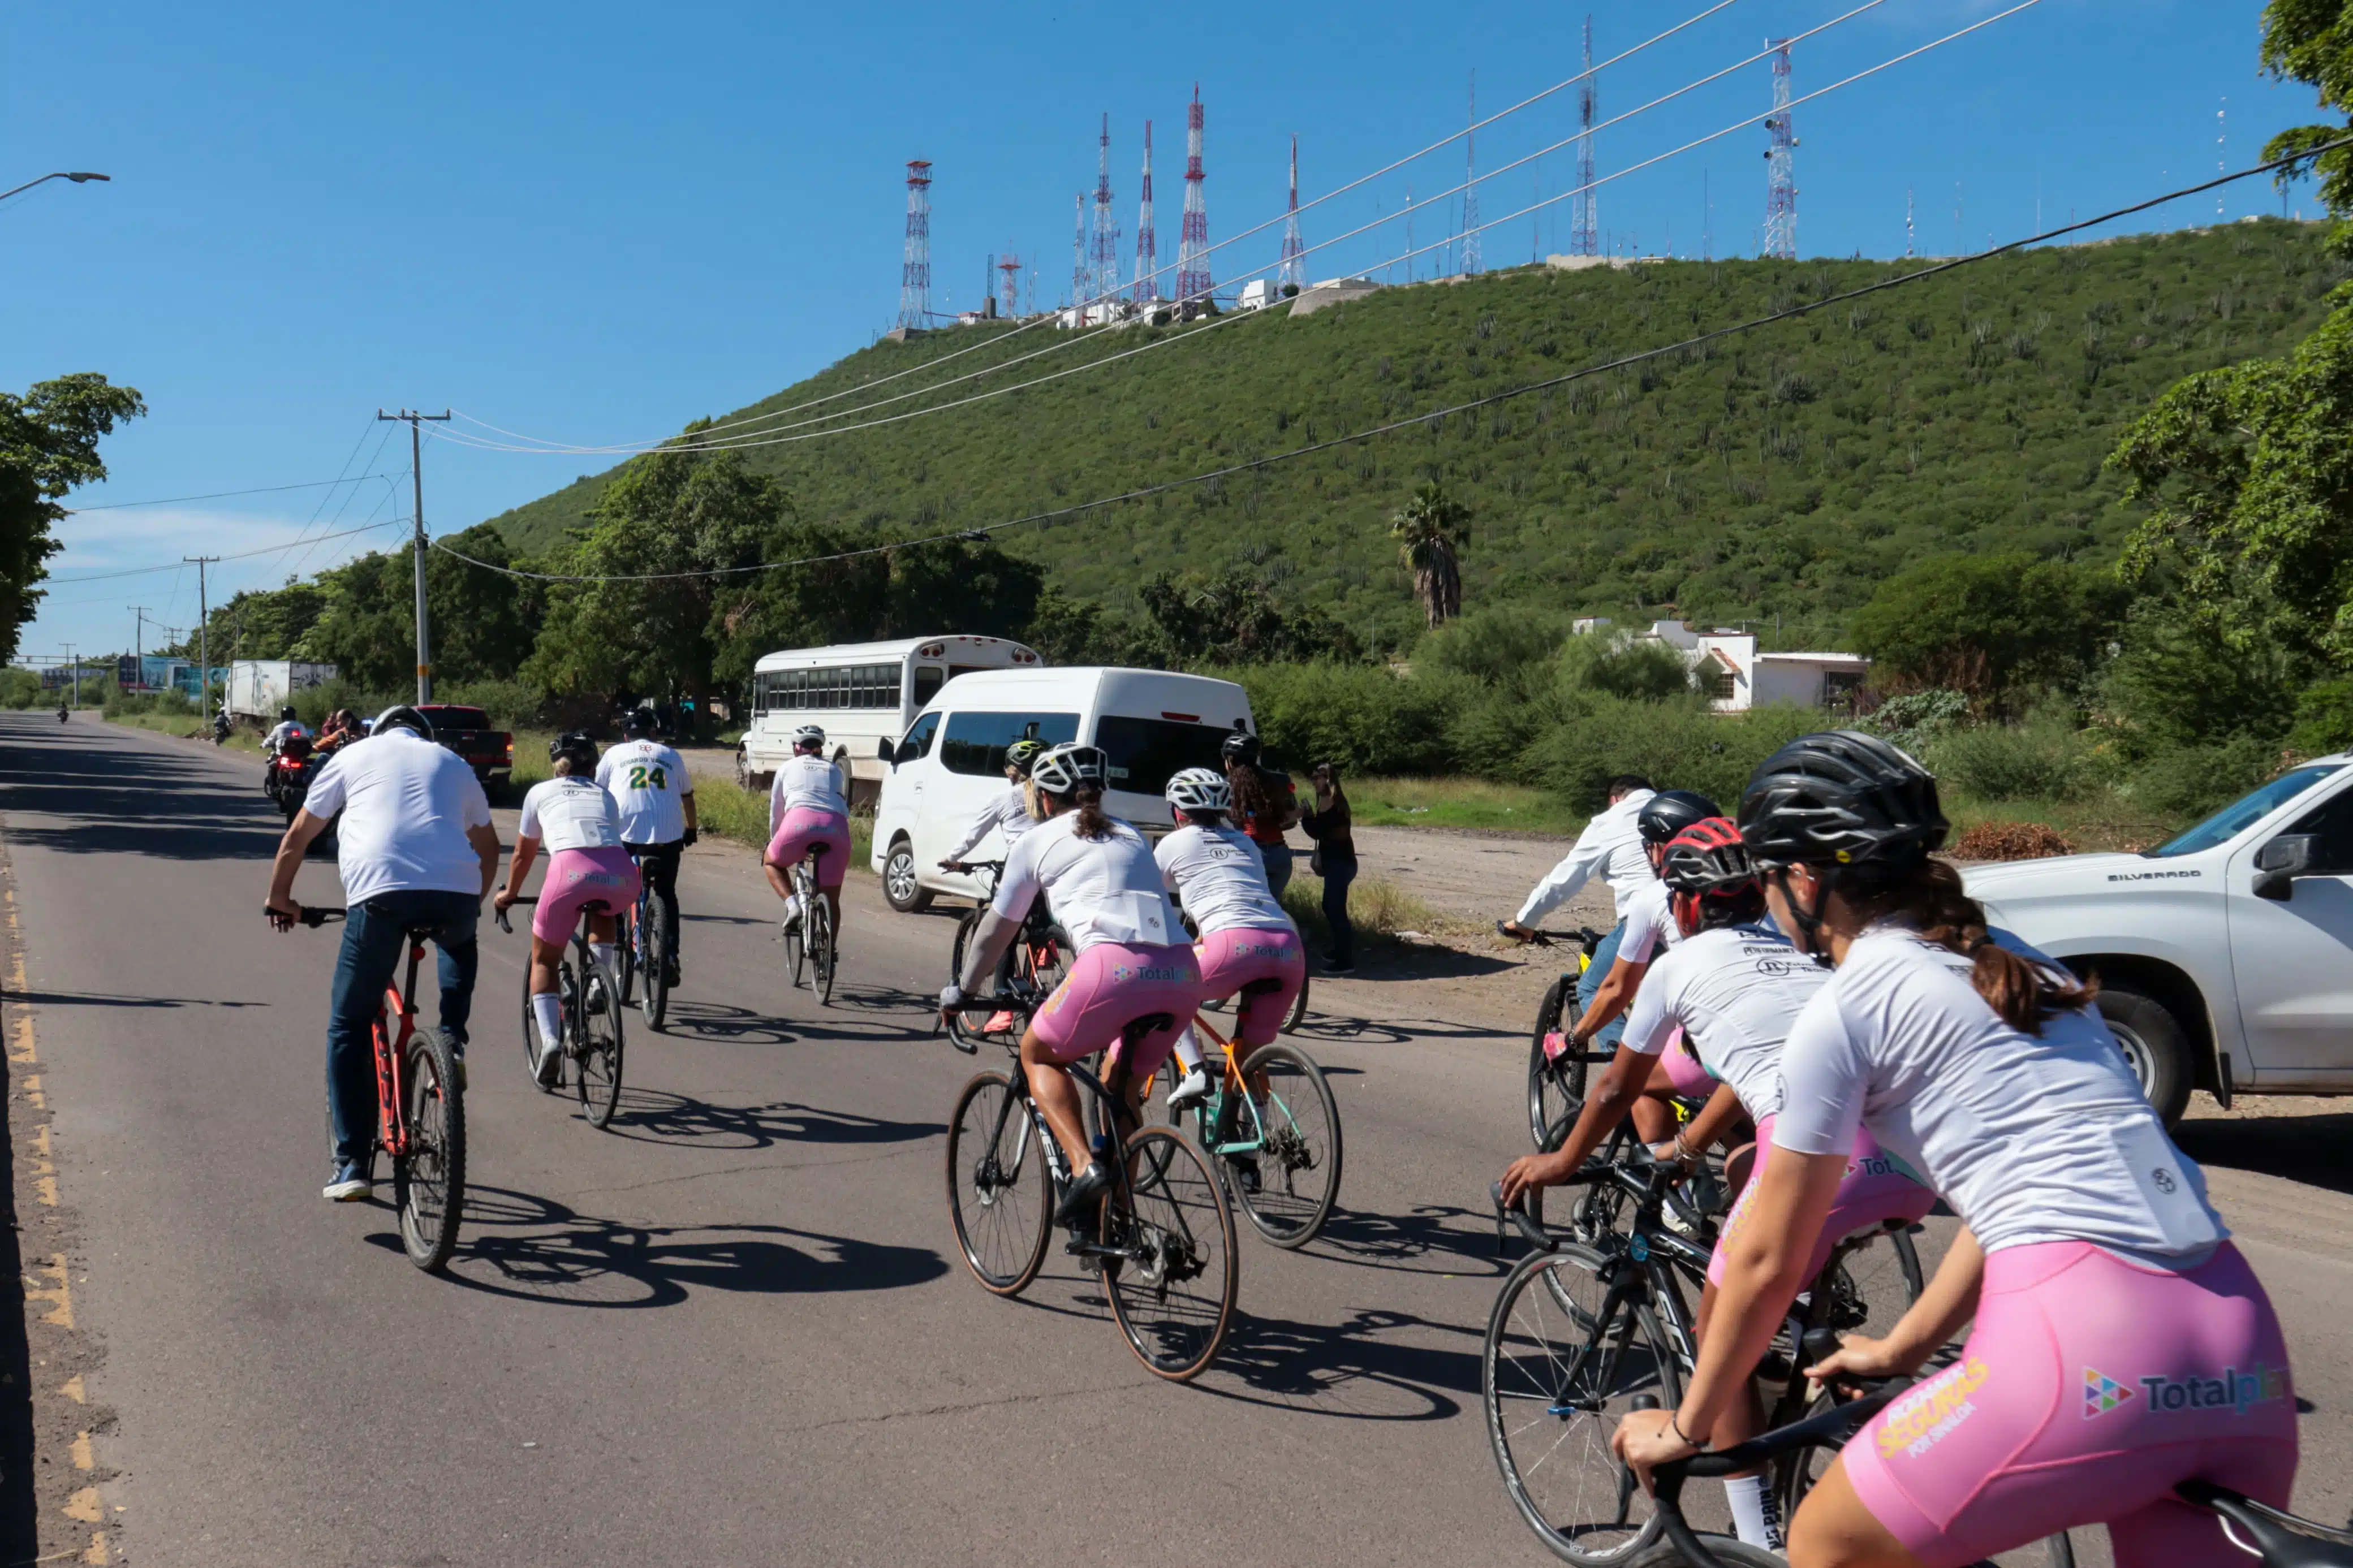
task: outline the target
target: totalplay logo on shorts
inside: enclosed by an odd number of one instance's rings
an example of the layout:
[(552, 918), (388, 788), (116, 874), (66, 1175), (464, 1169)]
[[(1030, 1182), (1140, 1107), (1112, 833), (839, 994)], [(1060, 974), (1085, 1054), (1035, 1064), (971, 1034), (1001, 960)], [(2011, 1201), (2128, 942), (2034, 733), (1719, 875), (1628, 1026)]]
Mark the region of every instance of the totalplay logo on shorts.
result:
[(2227, 1409), (2242, 1415), (2254, 1405), (2286, 1397), (2289, 1390), (2287, 1369), (2257, 1364), (2244, 1371), (2227, 1366), (2219, 1376), (2185, 1376), (2146, 1375), (2137, 1379), (2137, 1390), (2087, 1366), (2084, 1370), (2084, 1415), (2088, 1420), (2138, 1399), (2145, 1399), (2150, 1411), (2168, 1413)]

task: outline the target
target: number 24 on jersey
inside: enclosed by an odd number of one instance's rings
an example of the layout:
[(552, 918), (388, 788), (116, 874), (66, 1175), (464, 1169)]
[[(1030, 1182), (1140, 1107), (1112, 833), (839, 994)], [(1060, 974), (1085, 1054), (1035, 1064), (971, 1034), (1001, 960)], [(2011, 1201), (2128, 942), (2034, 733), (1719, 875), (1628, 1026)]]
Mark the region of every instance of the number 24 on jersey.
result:
[(628, 787), (632, 790), (652, 789), (659, 791), (667, 791), (666, 769), (661, 765), (630, 764), (628, 779)]

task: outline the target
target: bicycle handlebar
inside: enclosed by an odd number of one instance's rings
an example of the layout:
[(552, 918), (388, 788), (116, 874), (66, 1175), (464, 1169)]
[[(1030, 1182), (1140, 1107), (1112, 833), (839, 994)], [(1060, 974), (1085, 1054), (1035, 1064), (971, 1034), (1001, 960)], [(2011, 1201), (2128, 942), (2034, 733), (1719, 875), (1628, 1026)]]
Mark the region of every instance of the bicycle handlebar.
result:
[[(513, 929), (509, 921), (507, 909), (494, 909), (494, 921), (502, 931), (512, 934)], [(512, 901), (512, 906), (536, 905), (540, 900), (540, 895), (519, 896)]]
[(300, 923), (307, 927), (317, 929), (331, 921), (342, 921), (347, 918), (347, 909), (340, 907), (325, 907), (301, 906), (299, 917)]

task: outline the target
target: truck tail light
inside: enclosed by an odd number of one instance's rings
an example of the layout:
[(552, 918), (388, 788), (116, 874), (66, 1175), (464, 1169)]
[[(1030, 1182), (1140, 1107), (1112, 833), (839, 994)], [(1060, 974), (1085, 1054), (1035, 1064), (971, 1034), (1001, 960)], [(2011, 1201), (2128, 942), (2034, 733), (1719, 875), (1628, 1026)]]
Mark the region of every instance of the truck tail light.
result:
[(505, 742), (504, 749), (505, 760), (511, 764), (513, 759), (514, 750), (512, 739), (509, 738)]

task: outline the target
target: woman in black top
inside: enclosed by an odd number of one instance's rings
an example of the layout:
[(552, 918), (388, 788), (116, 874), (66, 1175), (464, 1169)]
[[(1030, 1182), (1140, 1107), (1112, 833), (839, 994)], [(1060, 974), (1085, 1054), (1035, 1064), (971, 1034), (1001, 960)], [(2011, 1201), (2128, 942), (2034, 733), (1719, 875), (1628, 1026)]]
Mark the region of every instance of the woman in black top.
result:
[(1300, 826), (1316, 844), (1310, 868), (1323, 878), (1323, 908), (1331, 933), (1332, 946), (1322, 965), (1327, 973), (1346, 973), (1353, 969), (1354, 931), (1347, 911), (1347, 893), (1358, 871), (1350, 809), (1333, 763), (1318, 763), (1311, 772), (1316, 809), (1303, 816)]

